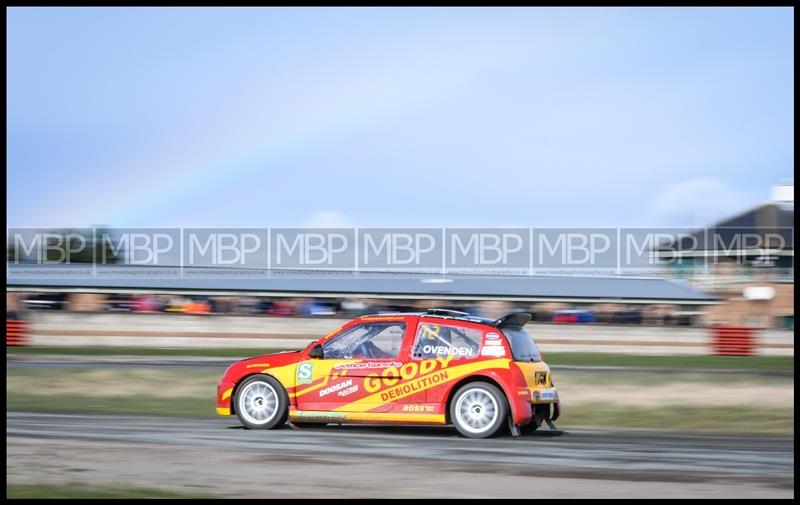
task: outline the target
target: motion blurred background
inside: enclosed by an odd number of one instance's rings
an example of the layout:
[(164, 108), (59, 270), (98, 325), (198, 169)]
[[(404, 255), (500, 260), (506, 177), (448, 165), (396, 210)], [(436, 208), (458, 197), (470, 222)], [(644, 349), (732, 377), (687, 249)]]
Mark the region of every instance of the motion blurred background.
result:
[[(147, 469), (147, 451), (119, 460), (123, 448), (69, 435), (46, 444), (24, 430), (22, 416), (38, 414), (212, 419), (216, 379), (233, 360), (276, 350), (298, 349), (362, 314), (447, 308), (492, 318), (519, 310), (534, 314), (529, 329), (554, 372), (565, 411), (559, 426), (566, 430), (643, 430), (700, 435), (700, 441), (728, 435), (769, 438), (784, 450), (757, 484), (742, 480), (743, 470), (721, 463), (710, 473), (739, 481), (740, 487), (724, 487), (698, 469), (692, 490), (648, 472), (652, 485), (638, 483), (647, 465), (624, 467), (626, 485), (600, 489), (608, 495), (793, 496), (794, 369), (793, 8), (604, 9), (174, 8), (8, 8), (7, 12), (7, 322), (8, 496), (277, 496), (273, 488), (217, 478), (191, 456)], [(108, 251), (97, 239), (101, 230), (237, 228), (324, 230), (450, 228), (579, 231), (584, 234), (629, 229), (705, 238), (729, 230), (723, 241), (706, 240), (675, 258), (654, 245), (645, 255), (656, 260), (644, 270), (554, 268), (508, 272), (295, 270), (261, 268), (247, 279), (234, 267), (190, 279), (154, 268), (178, 263), (147, 264), (148, 275), (96, 275), (101, 252), (111, 272), (133, 266), (125, 250)], [(352, 483), (343, 487), (285, 488), (284, 496), (375, 496), (379, 488)], [(530, 482), (521, 478), (475, 490), (487, 496), (522, 496)], [(77, 234), (89, 244), (84, 256), (48, 256), (47, 245), (67, 244)], [(432, 496), (430, 486), (405, 487), (408, 496)], [(36, 463), (71, 456), (84, 471), (77, 473), (67, 463)], [(570, 490), (591, 495), (593, 475)], [(40, 249), (30, 249), (31, 235), (48, 233)], [(299, 440), (291, 450), (313, 453), (313, 443)], [(262, 471), (278, 480), (278, 469), (265, 462)], [(85, 443), (85, 453), (68, 445), (77, 437)], [(272, 454), (283, 465), (302, 465)]]

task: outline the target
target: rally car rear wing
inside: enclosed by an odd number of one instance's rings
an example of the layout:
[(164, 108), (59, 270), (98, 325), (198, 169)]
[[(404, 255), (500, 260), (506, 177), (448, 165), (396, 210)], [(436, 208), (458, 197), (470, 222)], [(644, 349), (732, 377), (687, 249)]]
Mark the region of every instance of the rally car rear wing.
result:
[(532, 317), (532, 315), (528, 313), (523, 313), (510, 313), (494, 321), (492, 324), (499, 329), (506, 328), (522, 328), (529, 322)]

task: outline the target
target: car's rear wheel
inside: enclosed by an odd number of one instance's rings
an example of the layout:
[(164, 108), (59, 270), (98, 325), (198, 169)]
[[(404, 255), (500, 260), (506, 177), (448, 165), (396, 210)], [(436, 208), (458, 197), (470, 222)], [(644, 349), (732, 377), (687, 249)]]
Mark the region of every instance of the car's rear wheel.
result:
[(484, 382), (473, 382), (460, 387), (453, 397), (450, 406), (450, 419), (458, 431), (463, 435), (470, 438), (488, 438), (495, 434), (503, 425), (508, 414), (508, 407), (504, 394), (494, 385)]
[(237, 416), (242, 424), (249, 429), (271, 429), (279, 427), (285, 423), (288, 416), (288, 396), (281, 383), (271, 376), (259, 374), (246, 378), (237, 389), (235, 403)]

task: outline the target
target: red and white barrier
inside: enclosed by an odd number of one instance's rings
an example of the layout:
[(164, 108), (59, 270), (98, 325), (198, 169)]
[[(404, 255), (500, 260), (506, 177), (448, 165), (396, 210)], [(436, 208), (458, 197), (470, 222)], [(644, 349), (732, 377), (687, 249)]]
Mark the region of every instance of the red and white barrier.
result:
[(751, 356), (755, 354), (755, 337), (753, 328), (739, 327), (716, 326), (711, 328), (712, 332), (713, 346), (713, 351), (715, 355), (724, 356)]
[(7, 346), (21, 346), (28, 345), (27, 330), (27, 322), (19, 319), (7, 319)]

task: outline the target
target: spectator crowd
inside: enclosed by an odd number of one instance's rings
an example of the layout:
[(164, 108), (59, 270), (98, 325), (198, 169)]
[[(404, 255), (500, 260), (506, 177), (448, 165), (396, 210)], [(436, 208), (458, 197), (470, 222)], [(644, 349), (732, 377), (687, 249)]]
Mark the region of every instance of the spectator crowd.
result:
[(89, 312), (164, 313), (175, 314), (304, 317), (355, 317), (366, 314), (393, 312), (413, 312), (435, 307), (463, 311), (479, 317), (496, 317), (512, 311), (531, 312), (534, 322), (566, 324), (686, 325), (697, 325), (697, 314), (668, 305), (535, 303), (517, 303), (495, 300), (469, 301), (405, 299), (284, 297), (248, 296), (215, 296), (150, 293), (123, 293), (7, 292), (7, 309), (14, 312), (48, 310)]

